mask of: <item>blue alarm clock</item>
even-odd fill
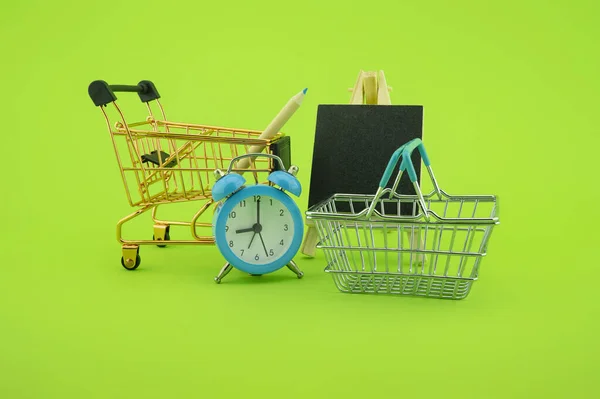
[[[281,159],[275,155],[258,153],[250,153],[233,158],[225,174],[219,168],[215,170],[216,181],[212,189],[212,197],[214,201],[219,201],[213,217],[213,234],[216,246],[227,262],[215,279],[218,284],[233,267],[252,275],[260,275],[273,272],[286,266],[300,278],[304,276],[293,260],[300,247],[304,231],[304,224],[301,212],[289,193],[297,197],[301,195],[301,185],[296,176],[298,168],[292,165],[287,172]],[[264,184],[247,185],[244,177],[236,172],[231,173],[232,165],[243,158],[260,156],[272,158],[279,162],[280,169],[270,173],[267,180],[274,185]]]

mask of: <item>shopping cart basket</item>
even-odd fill
[[[374,195],[336,194],[312,207],[306,212],[307,218],[313,220],[318,230],[320,240],[317,247],[324,251],[327,263],[325,271],[331,274],[338,289],[343,292],[356,293],[382,293],[456,299],[464,299],[469,293],[473,282],[477,280],[482,259],[486,254],[489,239],[494,226],[499,224],[497,197],[492,195],[471,195],[459,196],[449,195],[439,187],[432,170],[428,156],[420,139],[414,139],[397,149],[392,156],[380,181],[379,187]],[[427,196],[422,193],[411,157],[413,149],[418,149],[433,184],[433,190]],[[416,195],[404,195],[397,192],[398,182],[406,171],[416,191]],[[386,187],[401,157],[398,174],[391,188]]]
[[[91,83],[88,88],[88,93],[94,103],[103,113],[111,137],[129,205],[138,209],[117,222],[117,241],[122,244],[121,264],[128,270],[136,269],[141,261],[139,245],[157,245],[163,248],[168,240],[170,244],[214,244],[210,222],[198,222],[199,218],[214,204],[211,194],[211,187],[215,180],[214,171],[219,168],[224,168],[233,158],[247,153],[250,146],[264,146],[265,152],[279,156],[285,164],[290,164],[290,137],[280,132],[271,139],[259,139],[262,132],[257,130],[237,129],[169,121],[159,100],[160,96],[152,81],[142,81],[135,85],[109,85],[104,81],[99,80]],[[154,224],[154,234],[151,240],[125,240],[122,236],[122,225],[151,210]],[[148,115],[144,121],[128,123],[121,108],[117,105],[115,92],[135,92],[146,106]],[[180,203],[198,200],[199,206],[189,221],[160,220],[157,215],[159,205]],[[270,184],[267,180],[268,174],[280,167],[269,158],[255,158],[249,167],[237,172],[252,173],[255,181]],[[191,228],[191,238],[187,240],[170,240],[171,226],[182,226]],[[206,228],[206,235],[200,235],[197,228]]]

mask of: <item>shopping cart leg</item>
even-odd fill
[[[299,279],[303,277],[304,274],[303,273],[298,267],[293,260],[287,265],[288,269],[289,269],[296,274]]]
[[[233,268],[231,264],[227,262],[224,266],[219,273],[217,277],[215,277],[215,280],[218,285],[221,281],[231,270]]]

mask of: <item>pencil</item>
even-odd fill
[[[308,89],[306,88],[291,98],[261,134],[258,138],[263,139],[270,139],[279,133],[282,128],[301,105]],[[249,167],[255,157],[249,157],[243,159],[238,163],[237,168],[241,169],[245,169]],[[248,153],[259,153],[266,147],[263,145],[256,145],[249,148]],[[236,172],[243,175],[244,171],[241,170]]]

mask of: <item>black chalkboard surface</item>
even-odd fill
[[[336,193],[359,194],[375,194],[382,176],[392,154],[398,147],[415,138],[422,139],[423,107],[414,105],[322,105],[318,106],[308,204],[309,208]],[[416,194],[407,173],[404,173],[396,191],[403,194]],[[411,155],[420,183],[421,158],[417,150]],[[391,177],[387,187],[392,187],[398,172],[398,166]],[[389,213],[398,213],[396,208]],[[408,211],[403,209],[402,214]]]

